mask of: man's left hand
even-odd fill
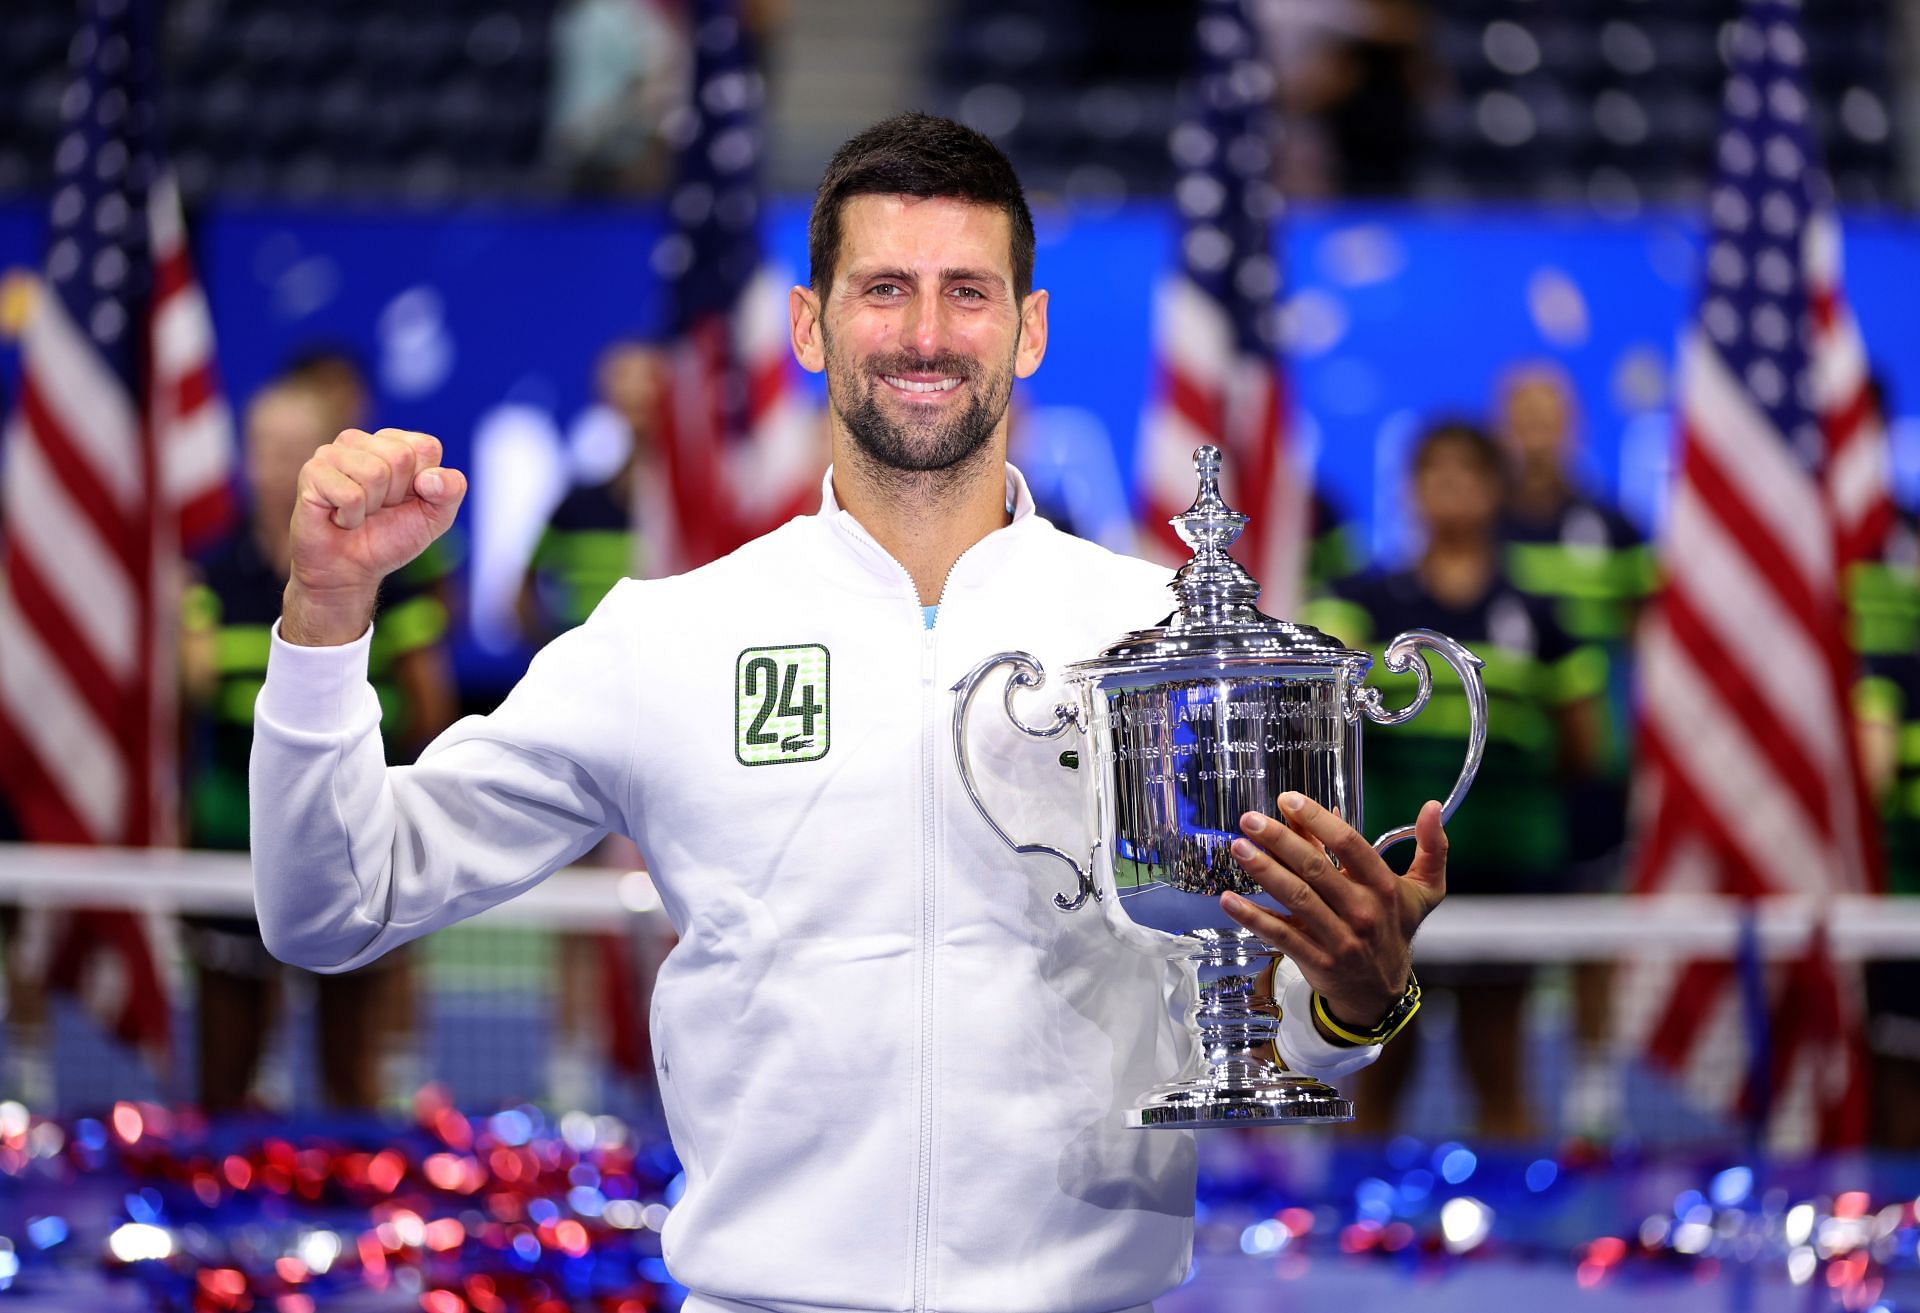
[[[1230,916],[1295,962],[1304,977],[1340,1021],[1364,1030],[1378,1023],[1406,990],[1411,972],[1411,940],[1419,924],[1445,896],[1447,842],[1437,801],[1424,805],[1415,824],[1417,851],[1405,877],[1396,875],[1369,842],[1341,818],[1301,794],[1289,792],[1278,797],[1280,820],[1249,811],[1240,821],[1245,836],[1232,845],[1233,858],[1279,906],[1274,910],[1227,892],[1221,903]]]

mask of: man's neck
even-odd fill
[[[963,552],[1009,521],[1006,502],[1003,446],[991,442],[961,465],[945,471],[907,472],[880,465],[847,444],[838,444],[833,474],[835,499],[911,576],[921,605],[938,605],[948,573]]]
[[[284,580],[289,571],[291,554],[290,528],[275,516],[255,514],[252,518],[250,529],[256,545],[266,563]]]
[[[1563,473],[1557,468],[1549,466],[1523,467],[1515,478],[1510,494],[1509,504],[1521,519],[1531,522],[1547,522],[1562,511],[1571,497],[1571,489]]]
[[[1495,550],[1491,541],[1480,535],[1456,540],[1439,540],[1430,542],[1419,564],[1417,572],[1428,593],[1444,605],[1456,608],[1468,606],[1485,594],[1495,571]]]

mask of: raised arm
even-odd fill
[[[316,454],[303,471],[293,539],[293,571],[256,714],[251,777],[255,899],[265,943],[279,958],[319,971],[349,969],[413,938],[510,897],[589,849],[608,829],[624,825],[632,722],[631,654],[620,589],[586,625],[548,646],[495,714],[461,720],[426,749],[416,766],[387,768],[379,733],[380,707],[365,673],[378,580],[413,557],[450,524],[465,486],[458,472],[439,467],[439,444],[424,434],[349,432]]]

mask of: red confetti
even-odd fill
[[[370,1186],[383,1195],[392,1194],[398,1187],[405,1174],[405,1160],[397,1151],[386,1150],[374,1156],[367,1168],[367,1179]]]

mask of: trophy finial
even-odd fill
[[[1181,540],[1194,550],[1197,558],[1216,551],[1222,552],[1236,540],[1248,521],[1248,517],[1228,507],[1221,496],[1219,481],[1222,465],[1222,454],[1219,447],[1209,444],[1195,449],[1193,462],[1198,475],[1199,487],[1195,500],[1190,508],[1170,521]]]
[[[1250,517],[1229,507],[1221,496],[1219,484],[1223,455],[1218,447],[1209,443],[1196,449],[1192,458],[1200,483],[1193,506],[1170,521],[1180,539],[1194,551],[1193,558],[1179,570],[1172,586],[1183,602],[1175,624],[1247,623],[1259,616],[1254,607],[1260,587],[1226,551],[1242,533]]]

